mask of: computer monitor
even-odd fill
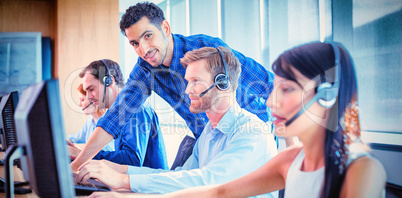
[[[18,93],[19,92],[16,91],[9,93],[1,97],[0,106],[0,137],[2,146],[2,150],[5,151],[10,145],[18,143],[17,142],[16,131],[15,126],[14,115],[15,111],[18,101]]]
[[[15,119],[18,142],[18,145],[13,145],[7,150],[5,159],[6,163],[7,197],[14,192],[11,178],[13,178],[12,165],[11,161],[20,157],[24,177],[30,184],[32,190],[40,197],[74,197],[75,195],[69,156],[66,142],[60,100],[58,79],[40,82],[29,87],[22,92],[19,99],[20,99],[15,112]]]

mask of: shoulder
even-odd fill
[[[191,51],[194,49],[198,49],[204,47],[214,47],[223,46],[228,47],[226,43],[223,42],[220,38],[216,37],[212,37],[207,35],[201,34],[186,36],[176,34],[174,35],[176,39],[180,39],[183,44],[182,46],[178,45],[175,45],[175,47],[183,47],[185,52],[186,51]],[[175,42],[178,43],[180,42]]]
[[[232,125],[232,130],[236,132],[234,135],[241,135],[236,133],[242,132],[240,133],[242,134],[251,134],[255,136],[268,135],[272,135],[271,125],[265,122],[260,119],[255,115],[242,108],[238,107],[234,115],[234,121]]]
[[[345,180],[349,178],[358,178],[363,176],[364,175],[375,175],[379,176],[385,173],[384,168],[380,162],[376,159],[372,157],[368,156],[362,156],[353,161],[349,166],[347,170]]]
[[[84,125],[95,125],[96,124],[92,116],[91,116],[86,120]]]
[[[384,168],[380,162],[376,159],[372,157],[368,156],[363,156],[356,159],[348,166],[344,182],[341,193],[341,196],[352,197],[365,197],[369,196],[376,197],[381,197],[381,194],[385,186],[386,178],[386,174]]]
[[[272,159],[269,162],[273,168],[275,168],[284,180],[285,182],[288,170],[291,165],[295,159],[302,149],[302,146],[292,146],[280,152]]]
[[[285,149],[278,154],[278,158],[282,158],[283,162],[284,161],[290,162],[289,167],[290,165],[301,151],[302,150],[302,146],[300,145],[293,145],[295,146],[291,146]]]

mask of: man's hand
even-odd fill
[[[82,150],[71,142],[71,145],[69,142],[68,145],[70,158],[73,160],[78,156],[81,151]]]
[[[86,184],[88,179],[92,178],[95,179],[99,180],[99,181],[113,189],[126,189],[130,190],[129,181],[129,176],[125,174],[120,173],[109,166],[111,164],[105,163],[105,160],[92,160],[90,161],[85,163],[80,167],[78,168],[79,172],[78,171],[75,183],[81,183]]]
[[[101,162],[107,165],[114,170],[122,174],[126,174],[128,170],[128,166],[127,165],[123,165],[119,164],[106,160],[102,159]]]
[[[123,195],[123,194],[112,191],[108,192],[95,192],[91,194],[88,198],[125,198],[128,197]]]

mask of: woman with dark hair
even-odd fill
[[[361,141],[358,114],[356,77],[352,60],[347,51],[338,44],[316,42],[298,46],[283,53],[273,64],[273,70],[276,75],[274,81],[275,86],[266,104],[272,109],[276,134],[285,137],[297,136],[303,144],[287,148],[259,169],[250,174],[236,180],[217,186],[190,189],[170,194],[173,197],[247,197],[266,193],[285,188],[285,197],[379,197],[384,196],[384,189],[386,178],[384,168],[379,162],[368,154],[367,148]]]

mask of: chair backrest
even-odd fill
[[[190,156],[192,154],[193,148],[195,142],[195,138],[194,138],[190,136],[186,135],[182,141],[180,145],[175,159],[173,164],[171,168],[171,170],[173,170],[177,167],[183,166],[183,165]]]

